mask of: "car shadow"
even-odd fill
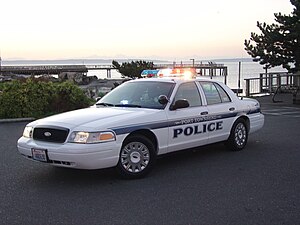
[[[191,171],[201,170],[217,162],[221,159],[228,158],[228,159],[232,156],[231,152],[225,147],[223,143],[219,143],[211,145],[174,152],[162,155],[158,157],[155,167],[145,178],[133,180],[123,179],[117,172],[115,168],[92,170],[83,170],[49,166],[43,167],[46,165],[39,165],[41,170],[34,170],[35,181],[34,183],[38,185],[44,185],[48,187],[53,185],[58,186],[70,187],[73,186],[86,186],[116,184],[122,184],[130,182],[134,183],[145,182],[149,183],[169,177],[175,174],[181,176],[180,174],[185,175]]]

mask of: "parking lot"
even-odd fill
[[[289,107],[285,106],[279,107],[281,106],[276,106],[269,109],[265,109],[264,112],[265,115],[282,116],[284,116],[296,118],[300,118],[300,109],[295,107]]]
[[[247,148],[240,152],[231,152],[226,150],[222,143],[167,155],[160,157],[155,168],[150,175],[143,179],[135,180],[124,180],[118,177],[114,169],[87,171],[56,168],[51,166],[29,161],[23,158],[18,154],[16,144],[17,140],[21,135],[26,122],[10,123],[0,123],[0,224],[143,224],[249,224],[291,225],[300,224],[300,146],[299,142],[300,126],[300,108],[289,105],[276,104],[268,101],[262,103],[262,109],[265,115],[265,127],[257,133],[249,136]]]

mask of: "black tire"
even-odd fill
[[[119,159],[117,166],[117,170],[122,177],[132,179],[141,178],[148,174],[154,166],[156,159],[156,154],[154,145],[147,137],[140,135],[134,135],[128,137],[124,142],[121,149]]]
[[[230,135],[226,143],[227,148],[230,150],[234,151],[238,151],[242,150],[246,146],[248,138],[248,131],[246,123],[244,119],[239,119],[237,120],[236,120],[232,127]]]

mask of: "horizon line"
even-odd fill
[[[254,58],[248,57],[235,57],[213,58],[215,57],[204,59],[196,59],[196,56],[192,59],[180,59],[176,60],[168,59],[152,59],[145,57],[134,57],[114,58],[100,58],[102,57],[96,58],[71,58],[51,59],[34,59],[14,58],[9,58],[4,60],[2,56],[0,61],[4,62],[23,61],[41,61],[39,62],[48,61],[85,61],[83,60],[89,61],[100,60],[104,61],[117,60],[127,61],[132,60],[154,61],[168,61],[172,62],[189,61],[210,61],[237,60],[251,60]]]

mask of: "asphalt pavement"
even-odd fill
[[[295,225],[300,223],[300,143],[299,139],[300,127],[300,107],[289,103],[285,95],[282,102],[273,103],[270,97],[259,98],[265,117],[265,125],[262,130],[249,136],[248,144],[242,152],[231,152],[226,150],[222,143],[166,155],[159,159],[153,171],[146,178],[137,180],[126,180],[119,178],[114,169],[109,169],[89,171],[55,168],[51,166],[26,160],[17,153],[16,143],[27,122],[20,122],[0,123],[0,224],[10,225],[17,224],[28,224],[32,225],[45,224],[149,224],[153,225],[168,224],[223,224],[252,225],[256,224],[285,225]]]

